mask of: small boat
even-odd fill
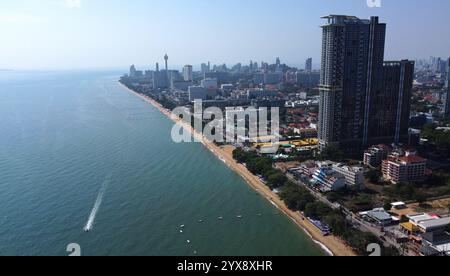
[[[183,233],[183,230],[180,230],[180,233]]]
[[[181,225],[180,228],[185,228],[185,225]]]
[[[198,223],[204,223],[204,220],[199,220]]]
[[[258,214],[256,215],[260,217],[263,215],[260,213]]]
[[[225,218],[221,217],[218,217],[219,220],[223,220]]]
[[[244,217],[242,215],[238,215],[237,218],[242,219]]]
[[[190,244],[192,242],[189,240],[187,240],[187,243]]]

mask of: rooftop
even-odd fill
[[[392,216],[383,209],[374,209],[374,210],[367,212],[367,215],[381,221],[392,220]]]
[[[450,224],[450,217],[446,217],[448,218],[444,218],[431,220],[424,221],[420,223],[420,226],[426,229],[431,228],[444,227]]]
[[[421,157],[416,155],[410,155],[408,156],[400,157],[399,160],[406,163],[414,163],[427,162],[427,159]]]

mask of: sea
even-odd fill
[[[172,122],[155,108],[124,89],[118,82],[121,71],[4,71],[0,72],[0,255],[39,256],[67,256],[73,254],[88,256],[319,256],[327,254],[290,219],[247,185],[244,180],[199,143],[174,143],[171,138]]]

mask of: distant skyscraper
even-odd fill
[[[258,68],[258,63],[256,62],[254,62],[253,66],[253,70],[256,71],[258,71],[259,67]]]
[[[167,54],[164,56],[165,64],[165,69],[167,73],[168,71],[168,60],[169,58]]]
[[[133,65],[130,67],[130,71],[129,73],[130,77],[135,77],[136,75],[136,70],[135,65]]]
[[[168,70],[160,71],[159,64],[160,63],[156,63],[156,70],[157,71],[153,72],[153,88],[156,89],[164,89],[169,88],[170,84],[169,78],[169,74]],[[167,58],[166,60],[166,69],[167,67]]]
[[[193,66],[191,65],[186,65],[185,67],[184,65],[183,71],[183,75],[184,81],[192,81],[193,79]]]
[[[375,111],[371,109],[373,98],[382,87],[383,73],[383,65],[386,25],[379,23],[378,17],[373,17],[368,20],[362,20],[353,16],[346,16],[330,15],[323,18],[328,20],[328,24],[322,26],[323,32],[323,41],[322,50],[320,92],[319,125],[319,137],[321,148],[330,145],[336,145],[346,149],[357,149],[369,143],[369,126],[371,115]]]
[[[208,63],[209,64],[202,63],[201,66],[201,71],[202,75],[203,75],[210,72],[210,64]]]
[[[447,68],[447,77],[446,84],[447,82],[446,88],[447,90],[445,108],[445,112],[444,114],[445,118],[450,118],[450,58],[448,59]]]
[[[312,71],[312,58],[308,58],[305,63],[305,70],[308,71]]]

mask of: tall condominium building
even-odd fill
[[[446,87],[447,91],[446,97],[445,110],[445,116],[446,118],[450,118],[450,58],[448,59],[447,68],[447,83]]]
[[[310,72],[311,70],[312,72],[312,58],[308,58],[305,63],[305,70]]]
[[[409,111],[409,97],[411,92],[414,67],[414,63],[407,61],[384,63],[384,54],[386,30],[386,24],[380,23],[378,17],[372,17],[368,20],[363,20],[353,16],[335,15],[323,17],[329,22],[323,26],[323,39],[321,67],[319,121],[319,140],[322,148],[331,145],[336,145],[345,150],[357,150],[363,147],[382,142],[389,143],[404,135],[407,136]],[[390,106],[387,111],[386,105]]]
[[[184,81],[192,81],[193,79],[193,66],[191,65],[186,65],[185,67],[184,65],[183,71],[183,75]]]
[[[168,72],[159,70],[159,63],[156,63],[156,69],[153,73],[153,77],[152,75],[153,81],[153,88],[156,89],[164,89],[169,88],[170,84],[168,74]]]
[[[135,65],[131,65],[129,72],[129,76],[133,78],[134,77],[136,76],[136,72],[137,72]]]
[[[277,57],[276,60],[276,65],[279,66],[281,65],[281,61],[279,57]]]
[[[413,83],[415,62],[406,60],[394,61],[384,62],[383,70],[382,89],[374,91],[371,95],[368,126],[369,124],[369,144],[382,143],[407,143],[409,139],[409,125],[411,106],[411,102]]]

